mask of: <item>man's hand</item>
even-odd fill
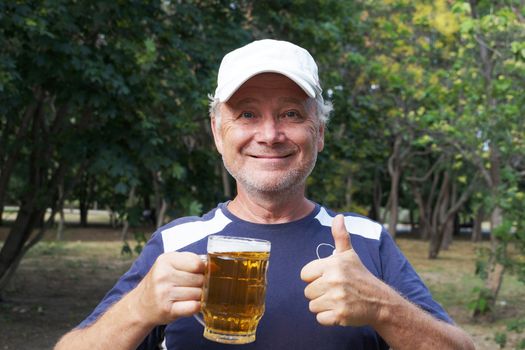
[[[200,310],[200,302],[204,277],[205,265],[198,255],[187,252],[171,252],[160,255],[148,273],[136,287],[108,309],[104,314],[91,325],[87,327],[70,331],[55,345],[55,350],[70,349],[136,349],[155,326],[166,324],[180,317],[193,315]]]
[[[380,281],[367,270],[356,253],[352,248],[350,237],[345,227],[343,215],[336,215],[332,227],[332,233],[335,243],[335,251],[332,256],[310,262],[301,270],[301,278],[308,284],[305,290],[305,295],[310,301],[309,308],[311,312],[315,313],[319,324],[326,325],[359,326],[372,323],[377,319],[379,311],[380,292],[384,284]]]
[[[146,276],[132,292],[136,302],[136,311],[143,321],[152,325],[166,324],[180,317],[189,316],[200,311],[200,302],[204,278],[205,264],[198,255],[187,252],[171,252],[160,255]]]

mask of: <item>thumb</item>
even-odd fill
[[[338,214],[334,219],[332,225],[332,234],[334,239],[335,245],[335,252],[340,253],[352,249],[352,247],[350,239],[350,235],[346,229],[344,221],[344,217],[342,214]]]

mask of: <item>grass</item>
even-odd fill
[[[508,325],[525,320],[525,285],[509,272],[505,274],[496,305],[494,322],[488,323],[475,323],[471,317],[471,311],[467,308],[468,303],[476,297],[474,289],[483,286],[483,281],[475,275],[477,252],[480,248],[489,248],[489,242],[474,243],[467,241],[455,241],[448,250],[440,252],[438,259],[432,260],[427,259],[428,243],[409,239],[398,239],[397,243],[430,289],[435,299],[442,304],[459,325],[472,335],[476,342],[478,350],[500,349],[495,340],[498,334],[506,334],[506,345],[501,349],[523,349],[520,344],[525,338],[525,333],[524,329],[509,330]]]

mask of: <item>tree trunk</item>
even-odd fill
[[[125,205],[126,211],[131,208],[134,204],[135,202],[135,198],[136,186],[132,186],[129,193],[128,198]],[[129,223],[128,214],[127,212],[125,217],[124,221],[123,226],[121,233],[121,240],[126,242],[129,229]]]
[[[88,221],[89,209],[91,205],[93,194],[93,190],[94,182],[92,179],[92,177],[85,171],[77,177],[81,179],[80,183],[79,200],[80,224],[81,227],[88,227]]]
[[[450,198],[450,178],[447,172],[444,172],[443,179],[441,186],[440,192],[437,199],[432,219],[432,236],[430,237],[429,256],[428,254],[429,259],[436,259],[441,248],[445,232],[446,221],[446,211],[448,207]]]
[[[35,99],[33,101],[24,113],[22,120],[17,122],[18,125],[14,125],[8,121],[5,130],[3,130],[0,151],[0,227],[2,224],[2,220],[7,189],[12,172],[22,149],[22,145],[26,140],[31,124],[32,119],[39,113],[42,107],[43,99],[43,94],[40,88],[34,88]],[[16,133],[10,147],[11,151],[7,152],[9,136],[8,133],[12,133]]]
[[[439,235],[437,231],[437,228],[433,226],[432,225],[429,229],[430,238],[429,243],[429,248],[428,259],[436,259],[438,255],[440,248],[441,241],[438,238]]]
[[[18,267],[23,257],[27,252],[31,248],[42,239],[47,229],[50,225],[56,212],[54,207],[52,211],[47,223],[42,226],[37,234],[31,239],[28,239],[32,236],[30,232],[27,240],[29,240],[26,244],[18,250],[14,256],[8,268],[0,278],[0,294],[7,287]],[[33,213],[37,221],[42,221],[45,215],[46,210],[41,210],[43,211]],[[1,301],[1,294],[0,299]]]
[[[117,221],[117,217],[116,213],[112,208],[108,208],[109,216],[109,223],[112,228],[116,228],[118,224]]]
[[[443,231],[444,231],[443,235],[443,239],[441,245],[441,249],[444,250],[448,250],[451,244],[452,244],[453,238],[454,227],[453,220],[448,220],[448,221],[444,223]]]
[[[477,210],[475,216],[473,224],[471,239],[471,241],[476,242],[478,242],[482,240],[482,224],[485,217],[484,209],[481,205]]]
[[[389,214],[390,212],[388,228],[391,235],[395,238],[396,236],[397,222],[398,224],[399,206],[398,202],[399,200],[399,195],[398,191],[399,187],[399,173],[395,173],[391,179],[391,190],[390,194],[392,199],[390,203],[390,207]]]
[[[61,207],[58,212],[59,214],[59,219],[57,229],[56,239],[59,241],[62,241],[64,237],[65,218],[64,211],[63,207]]]
[[[158,228],[164,225],[166,212],[168,207],[167,201],[163,198],[161,202],[161,206],[157,217],[156,227]]]
[[[490,218],[491,240],[491,257],[489,261],[487,279],[485,285],[486,289],[490,292],[489,301],[489,311],[494,310],[495,303],[499,293],[505,270],[505,266],[501,263],[505,260],[507,247],[505,243],[500,240],[494,233],[497,228],[503,224],[503,214],[502,209],[498,204],[493,210]],[[492,189],[494,198],[498,198],[498,189],[501,183],[501,176],[500,172],[501,160],[499,150],[496,146],[492,145],[490,154],[491,168]]]
[[[402,137],[401,134],[397,134],[395,138],[393,150],[391,155],[388,161],[388,169],[391,180],[390,197],[389,204],[389,220],[388,229],[391,235],[395,238],[398,219],[399,203],[398,205],[399,197],[399,185],[401,174],[401,158],[400,154],[401,150]]]
[[[17,217],[0,252],[0,295],[7,284],[12,275],[18,266],[19,261],[26,252],[44,236],[46,225],[42,224],[40,232],[29,243],[33,229],[43,222],[47,207],[52,207],[52,212],[48,223],[51,223],[56,213],[56,204],[57,200],[48,189],[51,188],[57,188],[58,184],[62,182],[65,175],[65,167],[63,163],[54,171],[50,178],[46,179],[49,169],[41,170],[33,160],[30,167],[31,174],[29,186],[18,212]]]
[[[499,202],[500,194],[502,161],[500,152],[496,140],[489,140],[489,148],[490,165],[489,169],[480,163],[480,171],[484,173],[487,184],[490,189],[492,197],[496,200],[496,204],[492,211],[490,218],[491,240],[491,256],[489,260],[487,280],[485,282],[485,292],[489,293],[487,296],[488,307],[485,311],[475,310],[474,316],[478,318],[485,316],[492,318],[494,307],[502,282],[505,268],[502,262],[505,259],[507,246],[494,234],[495,230],[503,223],[503,212]],[[481,34],[477,34],[476,37],[478,43],[479,51],[480,71],[483,77],[486,96],[486,110],[492,113],[498,113],[498,103],[493,92],[493,82],[497,79],[495,69],[498,57],[494,53],[487,45],[483,44],[485,41]],[[470,0],[472,18],[479,19],[478,6],[478,1],[474,0]]]
[[[163,225],[165,217],[166,210],[167,208],[167,204],[165,200],[162,195],[161,187],[162,177],[160,172],[152,172],[153,183],[154,195],[155,215],[155,219],[156,229]]]
[[[477,182],[477,177],[474,178],[466,189],[462,192],[460,197],[456,199],[456,187],[451,182],[449,174],[445,171],[444,173],[440,191],[434,207],[434,211],[432,217],[432,232],[434,236],[431,237],[431,243],[429,249],[429,259],[433,259],[437,258],[440,249],[442,245],[445,234],[449,230],[453,231],[454,219],[460,209],[469,198]]]
[[[410,233],[414,233],[417,232],[417,226],[415,218],[415,213],[413,208],[410,208],[409,211],[409,219]]]
[[[448,250],[453,240],[453,235],[456,228],[458,220],[458,216],[457,212],[454,212],[449,215],[446,213],[451,206],[457,201],[457,187],[455,183],[452,183],[450,190],[450,199],[448,200],[447,207],[443,213],[443,220],[445,220],[443,224],[444,225],[443,229],[444,231],[443,238],[441,246],[441,249]]]
[[[353,181],[352,176],[348,176],[346,180],[345,193],[345,208],[347,208],[347,210],[350,210],[351,205],[352,201],[352,185]]]
[[[381,220],[380,219],[380,211],[381,205],[382,191],[381,182],[379,176],[379,170],[376,169],[374,176],[374,183],[372,200],[372,204],[369,211],[368,215],[370,219],[377,221]]]
[[[84,205],[80,206],[79,205],[80,224],[81,227],[87,227],[88,225],[89,206],[84,203]]]
[[[54,103],[55,98],[38,87],[33,89],[34,100],[37,105],[31,113],[27,135],[23,140],[29,153],[24,159],[27,163],[26,183],[18,214],[6,240],[0,251],[0,294],[6,286],[17,267],[23,255],[43,237],[47,227],[54,219],[58,200],[57,191],[59,184],[63,184],[66,170],[70,165],[64,159],[59,156],[62,145],[60,142],[63,132],[78,131],[90,125],[89,123],[90,113],[84,113],[71,130],[66,128],[71,125],[68,117],[68,106],[66,102],[57,109]],[[44,219],[47,208],[52,208],[52,213],[46,225]],[[38,233],[32,237],[33,231],[39,224],[41,228]],[[67,193],[65,188],[63,194]],[[32,107],[27,110],[32,111]]]
[[[418,207],[418,211],[419,215],[418,216],[417,233],[421,239],[427,239],[431,236],[429,234],[428,215],[421,191],[414,182],[412,184],[412,192],[414,196],[414,200]]]
[[[63,240],[63,233],[65,224],[64,205],[64,187],[63,183],[59,185],[58,190],[58,197],[59,197],[57,202],[59,218],[56,235],[56,239],[59,241]]]
[[[35,199],[32,198],[20,206],[16,220],[10,230],[7,238],[4,243],[0,252],[0,287],[3,286],[7,285],[7,281],[10,269],[18,258],[18,255],[23,248],[24,244],[30,236],[33,228],[36,225],[38,213],[35,209]],[[2,288],[0,288],[0,292],[1,294]]]

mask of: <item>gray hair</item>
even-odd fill
[[[333,109],[333,105],[331,101],[325,101],[321,95],[317,94],[315,98],[308,98],[306,103],[308,107],[314,107],[315,112],[316,116],[320,122],[324,125],[328,124],[330,118],[330,114]],[[217,127],[220,127],[221,118],[220,111],[220,105],[221,103],[218,98],[214,98],[210,93],[209,96],[209,111],[210,117],[214,117],[216,121]]]

